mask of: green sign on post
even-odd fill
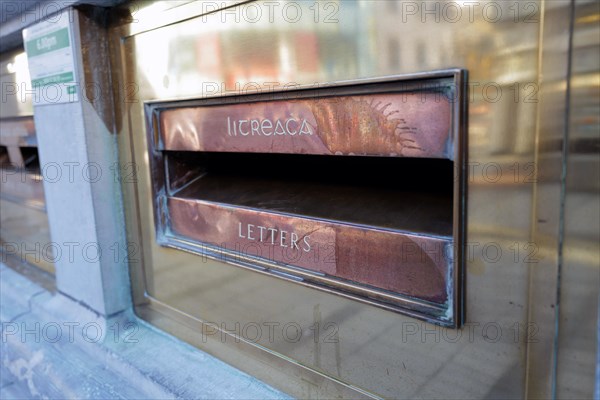
[[[29,57],[32,57],[51,52],[69,46],[69,39],[68,28],[64,28],[54,32],[53,32],[26,42],[26,50]]]
[[[77,86],[77,77],[75,59],[75,52],[71,24],[73,20],[70,9],[65,11],[52,21],[42,21],[23,30],[23,36],[28,63],[32,87],[35,93],[32,99],[35,106],[79,101]]]

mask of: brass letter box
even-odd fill
[[[184,249],[313,287],[448,326],[458,326],[461,316],[462,264],[465,218],[465,166],[463,70],[451,70],[404,77],[394,77],[285,91],[146,104],[153,183],[157,237],[162,245]]]

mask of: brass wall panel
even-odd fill
[[[141,251],[131,266],[138,313],[152,322],[297,397],[378,396],[393,398],[522,398],[526,392],[526,376],[545,387],[552,377],[545,372],[530,374],[541,365],[534,363],[526,370],[527,346],[542,346],[539,339],[553,335],[528,317],[529,295],[529,268],[549,252],[531,239],[535,203],[533,195],[536,168],[534,155],[540,94],[538,61],[541,51],[543,6],[538,2],[457,2],[445,7],[446,2],[337,1],[324,3],[302,2],[279,2],[271,20],[267,8],[258,18],[251,7],[265,7],[264,3],[250,3],[215,12],[204,2],[183,5],[164,11],[164,3],[135,8],[134,18],[145,16],[142,23],[126,23],[112,29],[119,105],[117,115],[124,166],[130,165],[137,173],[135,182],[123,179],[130,239]],[[460,67],[469,71],[469,181],[466,276],[466,317],[461,331],[448,330],[350,300],[175,250],[156,245],[144,118],[144,102],[182,100],[268,90],[427,71]],[[558,107],[541,116],[546,124],[560,130],[562,108],[559,100]],[[551,2],[560,23],[569,16],[569,2]],[[280,10],[299,7],[303,16],[294,22]],[[289,338],[281,327],[300,327],[302,336]],[[567,48],[558,45],[552,54],[561,61]],[[541,284],[555,290],[556,279]],[[557,80],[556,95],[565,94]],[[259,325],[263,337],[253,336]],[[276,327],[271,338],[267,326]],[[315,341],[315,326],[321,328]],[[152,8],[163,10],[153,15]]]
[[[530,330],[536,333],[535,341],[532,340],[527,349],[527,397],[537,399],[553,398],[555,390],[556,364],[556,350],[555,343],[557,323],[559,272],[559,250],[561,231],[561,194],[562,188],[561,173],[565,161],[561,149],[567,126],[567,84],[569,76],[569,36],[572,11],[570,2],[545,2],[544,7],[543,22],[540,33],[541,46],[540,57],[540,73],[545,78],[540,81],[538,119],[536,127],[536,145],[535,160],[536,174],[530,222],[532,229],[532,240],[539,252],[531,264],[530,286],[528,303]]]
[[[557,351],[556,398],[593,398],[595,385],[600,384],[590,372],[597,368],[598,352],[598,314],[600,283],[600,161],[600,3],[576,0],[575,4],[571,55],[570,96],[568,115],[568,134],[566,142],[566,162],[564,178],[564,218],[560,286]]]

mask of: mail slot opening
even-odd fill
[[[387,297],[400,294],[417,297],[442,306],[448,301],[447,280],[449,258],[446,253],[451,247],[453,228],[453,161],[440,159],[416,159],[395,157],[335,156],[288,154],[164,151],[163,156],[166,185],[167,235],[189,238],[202,246],[213,246],[233,257],[239,257],[266,268],[284,268],[304,281],[324,286],[338,285],[342,291],[357,285],[373,290],[367,297],[387,301]],[[419,285],[414,285],[412,279],[419,281]]]
[[[390,157],[331,156],[287,154],[193,152],[166,152],[165,158],[168,180],[168,189],[171,196],[193,200],[198,200],[284,214],[289,214],[353,224],[440,236],[452,237],[453,215],[453,162],[449,160]]]

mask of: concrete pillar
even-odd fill
[[[55,23],[58,18],[67,19],[71,37],[70,45],[74,56],[74,72],[78,101],[50,104],[34,105],[34,113],[52,241],[60,251],[56,256],[56,283],[59,291],[102,315],[109,316],[130,307],[130,296],[121,190],[118,177],[118,162],[117,143],[113,127],[113,106],[106,32],[101,23],[101,8],[87,8],[80,10],[68,8],[51,20]],[[50,22],[43,21],[27,29],[34,29]],[[32,68],[32,60],[28,53],[30,71]]]

